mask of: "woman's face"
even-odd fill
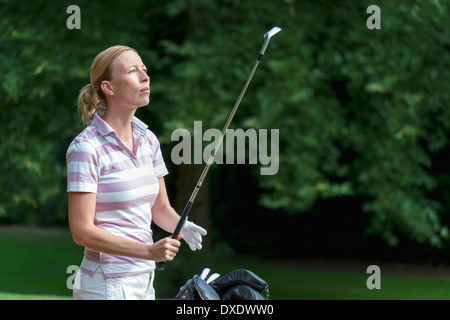
[[[110,91],[107,95],[112,103],[126,107],[134,108],[148,105],[150,100],[150,79],[147,74],[147,70],[140,57],[137,53],[131,50],[128,50],[119,55],[119,57],[113,62],[111,66],[113,69],[112,76],[112,80],[108,81]]]

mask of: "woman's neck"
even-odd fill
[[[133,141],[132,120],[135,113],[135,110],[130,111],[116,108],[111,108],[107,107],[103,115],[103,119],[115,132],[118,137],[127,148],[133,151]]]

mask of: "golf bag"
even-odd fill
[[[239,269],[229,273],[222,277],[211,281],[205,279],[207,274],[203,272],[201,276],[196,275],[187,281],[185,285],[180,288],[180,290],[174,299],[177,300],[268,300],[269,294],[269,287],[267,283],[253,272],[243,269]]]

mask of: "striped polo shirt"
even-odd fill
[[[95,114],[92,124],[84,129],[72,142],[67,151],[67,168],[68,192],[90,192],[96,194],[96,210],[94,220],[95,225],[113,234],[127,239],[149,244],[153,243],[151,226],[152,216],[152,207],[159,191],[159,183],[158,178],[168,174],[161,152],[159,141],[143,122],[134,116],[132,122],[134,142],[136,155],[124,146],[113,130],[99,115]],[[98,252],[86,247],[81,268],[84,272],[91,274],[101,265],[106,278],[129,276],[153,271],[155,267],[154,261],[147,260]]]

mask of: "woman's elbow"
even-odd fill
[[[82,246],[85,246],[85,242],[82,236],[83,235],[81,235],[76,232],[72,232],[74,231],[70,232],[72,233],[72,238],[75,244]]]
[[[87,231],[82,228],[78,227],[70,226],[70,230],[72,235],[72,238],[75,244],[82,246],[87,246],[87,241],[86,237],[87,235]]]

